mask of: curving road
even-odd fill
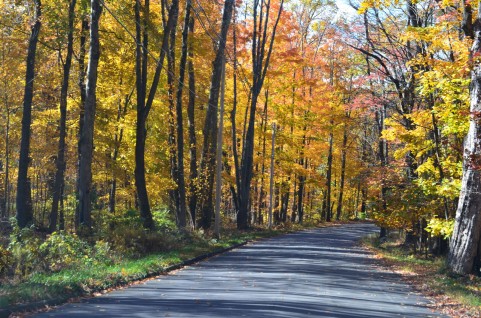
[[[378,271],[369,253],[357,246],[356,242],[364,235],[378,230],[375,226],[367,224],[350,224],[337,227],[323,228],[303,231],[253,243],[182,270],[173,274],[87,300],[81,303],[64,305],[53,311],[40,314],[34,317],[201,317],[209,318],[246,317],[330,317],[341,318],[354,317],[358,318],[389,317],[442,317],[424,306],[430,302],[416,294],[394,273]]]

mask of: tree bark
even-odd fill
[[[266,51],[270,5],[270,0],[266,2],[255,0],[254,5],[253,20],[254,20],[252,40],[253,82],[251,91],[252,95],[249,112],[248,126],[242,153],[240,181],[240,189],[238,189],[239,197],[239,210],[237,216],[237,227],[245,230],[248,226],[248,215],[253,164],[255,116],[257,101],[261,91],[268,68],[273,48],[274,40],[277,28],[283,9],[284,0],[281,0],[279,9],[275,23],[271,33],[270,42]]]
[[[98,67],[100,55],[99,30],[99,23],[102,7],[99,0],[91,0],[90,46],[89,53],[89,59],[87,71],[86,93],[85,100],[84,124],[82,132],[80,150],[79,181],[79,225],[89,232],[91,227],[91,212],[92,204],[91,200],[92,182],[92,170],[93,148],[94,127],[96,107],[96,95],[98,72]]]
[[[195,90],[195,75],[193,59],[194,57],[192,43],[189,43],[188,52],[189,57],[188,62],[189,97],[187,110],[188,118],[189,143],[190,165],[189,164],[190,171],[189,176],[190,180],[189,187],[190,196],[189,201],[189,208],[194,228],[196,224],[197,194],[197,186],[196,188],[198,174],[197,167],[197,141],[195,127],[195,103],[196,99]],[[192,15],[189,20],[189,32],[192,38],[194,32],[194,18]]]
[[[217,111],[219,98],[222,69],[222,62],[225,57],[225,49],[228,30],[230,23],[234,5],[234,0],[225,0],[224,9],[219,44],[213,66],[208,106],[203,132],[204,133],[203,148],[200,166],[200,172],[201,184],[200,188],[201,198],[201,214],[200,227],[206,229],[210,228],[213,214],[213,188],[214,178],[215,156],[217,137]]]
[[[21,140],[18,173],[17,186],[16,209],[17,209],[16,216],[18,226],[22,228],[27,226],[33,222],[33,214],[31,196],[30,180],[28,176],[28,169],[30,162],[29,151],[30,153],[30,143],[32,114],[32,105],[35,74],[35,62],[38,39],[41,26],[42,5],[40,0],[35,0],[35,21],[31,29],[31,33],[28,46],[26,74],[26,81],[24,93]]]
[[[147,192],[145,172],[145,147],[147,134],[146,125],[147,120],[159,83],[164,60],[169,48],[169,42],[170,30],[175,27],[173,14],[178,10],[178,0],[173,0],[169,12],[167,23],[165,25],[159,57],[157,61],[155,72],[148,95],[147,94],[147,69],[148,47],[148,31],[147,33],[149,0],[145,0],[144,11],[144,30],[142,35],[140,16],[140,0],[136,0],[135,9],[136,21],[136,41],[137,45],[136,52],[136,79],[137,101],[136,137],[135,146],[135,183],[141,219],[145,228],[152,229],[154,225]]]
[[[332,156],[333,150],[333,136],[332,127],[331,130],[329,134],[329,148],[327,164],[326,181],[326,221],[329,222],[331,221],[332,212],[331,207],[331,200],[332,178],[332,166],[333,154]],[[333,124],[331,120],[331,125]]]
[[[336,220],[339,221],[341,216],[343,205],[343,199],[344,189],[346,164],[347,152],[347,143],[348,139],[347,130],[347,126],[344,127],[344,128],[341,158],[341,172],[339,189],[338,206],[337,204]]]
[[[85,15],[82,20],[81,26],[80,45],[80,49],[78,61],[78,68],[79,74],[78,83],[80,95],[79,118],[78,143],[77,141],[77,165],[76,188],[76,197],[78,202],[79,198],[80,180],[80,167],[82,136],[84,124],[85,102],[86,91],[85,82],[86,71],[85,66],[86,44],[87,37],[89,26],[89,22]],[[74,223],[76,228],[80,227],[79,226],[79,204],[76,204],[75,213],[75,218]]]
[[[180,61],[179,82],[177,93],[176,108],[177,130],[177,152],[178,180],[177,180],[179,200],[179,205],[177,208],[177,214],[178,226],[183,229],[186,225],[186,218],[187,214],[186,201],[185,172],[184,165],[184,134],[183,123],[182,100],[182,94],[184,85],[186,64],[187,60],[189,26],[190,22],[191,0],[187,0],[184,18],[184,25],[182,35],[182,49]]]
[[[176,28],[171,28],[169,36],[169,49],[167,53],[167,77],[168,91],[169,118],[168,120],[169,126],[168,141],[170,152],[171,177],[177,186],[173,189],[169,190],[170,201],[169,203],[171,212],[173,212],[176,218],[177,225],[179,226],[180,222],[178,218],[179,214],[180,199],[179,194],[179,175],[177,154],[176,121],[176,116],[174,96],[175,84],[175,52],[176,32]],[[171,6],[171,14],[173,21],[174,19],[173,25],[177,25],[178,17],[178,6]]]
[[[65,158],[66,138],[67,101],[69,85],[69,79],[73,53],[73,39],[74,25],[76,0],[71,0],[69,5],[68,18],[67,52],[65,62],[63,66],[63,76],[61,88],[59,110],[60,108],[59,136],[58,151],[56,165],[56,171],[53,192],[53,198],[50,216],[49,232],[54,232],[57,226],[58,210],[60,198],[64,182],[64,177],[66,166]]]
[[[473,272],[475,264],[480,257],[479,252],[481,229],[481,214],[479,210],[481,206],[481,112],[481,66],[479,61],[474,60],[473,56],[481,54],[481,14],[479,11],[474,26],[474,41],[471,50],[471,58],[474,64],[471,73],[470,98],[470,127],[465,141],[464,152],[463,175],[460,195],[456,215],[455,224],[450,246],[448,257],[448,265],[453,272],[460,274],[468,274]]]

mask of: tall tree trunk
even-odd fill
[[[176,32],[176,28],[170,29],[169,42],[169,48],[167,56],[167,75],[168,93],[169,115],[168,124],[169,122],[169,129],[168,140],[170,151],[171,178],[178,186],[169,191],[170,199],[169,203],[171,212],[174,212],[177,225],[181,222],[178,218],[179,214],[179,209],[180,203],[178,182],[179,180],[179,175],[176,145],[177,146],[175,104],[174,98],[175,82],[175,52]],[[174,7],[171,7],[171,11],[174,21],[174,25],[177,25],[178,17],[178,6]]]
[[[57,226],[58,210],[60,198],[64,182],[64,177],[66,166],[65,158],[66,136],[67,102],[69,83],[69,79],[73,53],[73,39],[74,25],[76,0],[71,0],[69,5],[68,18],[67,52],[65,62],[63,66],[63,76],[61,88],[59,110],[60,108],[59,136],[58,151],[56,165],[56,171],[53,192],[53,198],[50,215],[49,230],[50,232],[54,232]]]
[[[232,146],[234,165],[235,183],[235,187],[232,186],[231,189],[232,194],[236,212],[237,213],[239,208],[237,191],[235,190],[240,188],[239,181],[240,183],[239,166],[238,144],[237,133],[236,118],[237,110],[237,102],[238,98],[237,89],[237,36],[236,15],[236,11],[234,7],[233,16],[233,21],[234,25],[233,30],[233,51],[234,55],[233,60],[233,106],[231,113],[232,139]]]
[[[78,83],[80,95],[79,118],[78,140],[77,147],[77,165],[76,188],[76,193],[77,201],[78,203],[79,198],[80,186],[80,166],[81,152],[82,138],[84,123],[85,106],[86,90],[85,83],[86,71],[85,64],[86,46],[89,24],[88,17],[84,16],[82,20],[81,26],[80,45],[80,49],[78,61],[78,68],[79,74]],[[79,204],[77,203],[75,209],[75,215],[74,222],[75,228],[79,228]]]
[[[336,220],[340,220],[341,215],[343,206],[343,199],[344,189],[346,164],[347,152],[347,143],[348,139],[347,130],[347,126],[344,127],[343,140],[342,146],[341,161],[341,172],[339,189],[338,206],[337,204]]]
[[[9,192],[10,184],[10,155],[10,110],[7,104],[8,100],[5,97],[7,116],[6,120],[5,143],[5,177],[4,181],[5,185],[4,193],[5,201],[5,205],[3,211],[3,217],[10,217],[10,190]]]
[[[278,23],[280,19],[283,8],[284,1],[281,0],[279,9],[275,23],[271,32],[268,31],[268,26],[270,6],[270,0],[264,1],[254,0],[254,7],[253,18],[254,22],[252,40],[253,82],[251,91],[252,95],[250,106],[248,124],[242,155],[241,166],[239,197],[239,210],[237,216],[237,227],[245,230],[248,226],[248,216],[253,162],[255,123],[255,117],[257,101],[261,91],[268,68],[273,48],[274,40]],[[266,52],[267,38],[267,33],[271,33],[270,42]]]
[[[329,222],[331,221],[332,212],[331,207],[331,203],[332,175],[333,145],[333,136],[332,127],[331,130],[329,134],[329,148],[327,164],[326,183],[326,221]],[[333,124],[331,120],[331,127],[332,125]]]
[[[99,0],[91,0],[90,44],[88,68],[87,69],[87,78],[85,104],[84,125],[82,133],[80,150],[79,201],[79,225],[85,227],[85,230],[89,233],[91,225],[91,206],[92,176],[93,142],[95,114],[96,108],[96,95],[98,72],[98,67],[100,55],[99,30],[99,23],[102,7]]]
[[[189,31],[191,38],[189,42],[188,53],[189,57],[188,62],[188,66],[189,96],[187,112],[188,116],[189,146],[190,162],[190,171],[189,176],[190,180],[189,187],[190,196],[189,201],[189,208],[192,220],[193,226],[196,226],[197,193],[197,186],[196,188],[198,174],[197,169],[197,142],[195,126],[195,103],[196,97],[195,92],[195,75],[193,59],[194,59],[192,40],[194,33],[194,18],[192,15],[189,20]]]
[[[21,140],[17,184],[16,211],[16,217],[18,225],[22,228],[33,222],[33,214],[31,196],[30,180],[28,176],[28,169],[30,162],[29,152],[30,148],[31,125],[32,119],[32,105],[35,74],[35,62],[38,39],[41,26],[42,5],[40,0],[35,0],[35,21],[31,29],[31,33],[28,46],[25,89],[24,94]]]
[[[217,111],[219,98],[222,69],[222,62],[225,57],[225,49],[228,30],[230,23],[234,5],[234,0],[226,0],[224,4],[224,10],[218,48],[215,59],[213,63],[213,67],[211,79],[211,84],[207,112],[203,131],[204,133],[203,148],[200,166],[200,173],[201,183],[200,188],[201,198],[201,214],[200,227],[206,229],[210,228],[213,214],[213,191],[216,143],[217,141]]]
[[[191,0],[187,0],[186,5],[184,19],[184,23],[182,35],[182,49],[179,69],[179,83],[177,91],[176,109],[177,129],[177,138],[178,180],[177,180],[179,200],[179,205],[177,209],[177,214],[178,226],[183,229],[186,225],[186,218],[187,214],[186,201],[185,172],[184,165],[184,134],[183,123],[182,100],[182,94],[184,85],[186,64],[188,51],[188,39],[190,19]]]
[[[118,104],[117,116],[116,120],[117,124],[120,128],[116,131],[114,138],[114,145],[113,153],[111,153],[111,159],[113,167],[115,168],[115,164],[117,160],[123,138],[123,134],[124,130],[120,124],[121,120],[125,115],[127,111],[127,108],[130,103],[133,92],[133,89],[130,94],[126,94],[125,100],[120,100]],[[116,207],[117,177],[114,169],[110,181],[109,200],[108,209],[110,213],[115,213]],[[122,79],[120,83],[122,83]]]
[[[267,111],[268,103],[269,91],[267,88],[265,91],[265,101],[264,108],[261,125],[262,135],[261,134],[262,142],[262,155],[261,172],[261,176],[258,200],[258,223],[261,224],[263,209],[265,209],[265,196],[266,194],[264,190],[265,172],[265,168],[266,146],[267,122]]]
[[[145,170],[145,149],[147,133],[146,126],[147,119],[152,106],[153,102],[159,83],[164,60],[169,48],[169,38],[172,30],[175,26],[175,20],[174,13],[178,12],[178,0],[173,0],[169,12],[168,19],[165,25],[160,51],[160,56],[157,62],[155,71],[148,95],[147,94],[147,70],[148,48],[148,35],[147,28],[149,24],[149,0],[145,0],[144,9],[144,23],[141,24],[140,13],[140,0],[136,0],[135,9],[136,31],[136,41],[137,45],[136,52],[136,79],[137,101],[136,137],[135,146],[135,183],[140,214],[144,227],[148,229],[153,229],[154,225],[147,192]],[[143,25],[144,29],[142,33],[141,26]]]
[[[481,66],[479,61],[473,61],[474,65],[471,74],[470,99],[470,127],[465,141],[464,150],[463,176],[454,229],[451,241],[448,257],[448,264],[452,271],[461,274],[467,274],[472,273],[476,262],[480,257],[481,214],[479,210],[481,203],[481,96],[479,92],[481,91]],[[471,50],[471,59],[474,60],[474,56],[481,54],[481,12],[478,12],[474,26],[474,41]]]

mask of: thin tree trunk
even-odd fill
[[[118,105],[117,116],[116,121],[118,126],[121,127],[115,134],[114,139],[114,147],[113,152],[111,155],[112,164],[115,169],[115,163],[116,163],[122,142],[123,138],[123,134],[124,130],[120,124],[121,120],[125,115],[127,111],[127,108],[130,103],[133,92],[133,89],[130,94],[126,94],[124,101],[120,100]],[[117,179],[115,170],[114,169],[110,181],[109,202],[108,209],[110,213],[115,213],[116,207],[116,201]]]
[[[219,123],[217,139],[216,156],[216,192],[215,213],[214,234],[217,239],[220,239],[221,214],[220,209],[221,209],[222,187],[222,157],[223,135],[223,122],[224,112],[225,90],[225,56],[222,65],[221,87],[220,96]]]
[[[59,138],[57,159],[56,164],[56,171],[53,192],[53,198],[50,215],[49,230],[50,232],[54,232],[57,226],[58,208],[64,182],[64,177],[66,166],[65,158],[66,146],[66,137],[67,101],[69,85],[69,79],[73,53],[73,39],[74,25],[76,0],[71,0],[69,5],[68,20],[67,51],[65,62],[63,66],[63,77],[60,96],[60,107]]]
[[[255,0],[253,16],[254,20],[252,50],[253,72],[252,96],[250,106],[250,111],[247,131],[242,155],[241,166],[241,179],[239,193],[239,211],[237,215],[237,227],[245,230],[248,226],[248,216],[253,163],[255,117],[257,101],[260,94],[269,65],[271,55],[278,23],[280,19],[283,8],[284,0],[281,1],[276,20],[273,27],[272,32],[268,32],[268,26],[270,6],[270,0],[264,1]],[[267,38],[267,33],[271,34],[270,42],[266,52]],[[259,22],[259,28],[256,26]]]
[[[237,103],[238,96],[237,91],[237,40],[236,11],[234,7],[233,16],[233,21],[234,25],[233,30],[233,49],[234,53],[233,62],[233,107],[231,113],[232,137],[232,147],[234,163],[235,184],[236,188],[232,187],[233,198],[235,206],[236,212],[238,212],[239,205],[238,202],[238,196],[236,190],[240,188],[239,160],[238,152],[237,129],[236,123]]]
[[[267,122],[267,111],[269,91],[267,88],[265,91],[265,99],[264,108],[261,125],[261,129],[264,133],[260,136],[262,139],[262,156],[261,173],[261,177],[259,193],[258,210],[258,221],[261,220],[261,216],[265,207],[265,193],[264,189],[265,173],[265,168],[266,146]]]
[[[91,206],[92,176],[93,142],[94,128],[96,105],[96,95],[98,72],[98,67],[100,55],[99,30],[99,23],[102,7],[99,0],[91,0],[91,7],[90,42],[89,59],[87,72],[86,95],[85,104],[84,125],[82,133],[80,151],[80,174],[79,178],[80,182],[79,189],[79,225],[85,227],[86,232],[90,232],[91,222]]]
[[[30,162],[29,151],[30,153],[30,143],[32,114],[31,116],[35,74],[35,63],[37,46],[41,23],[42,6],[40,0],[35,0],[35,22],[32,27],[29,41],[26,65],[26,78],[24,96],[22,120],[22,126],[20,152],[17,183],[16,214],[17,224],[22,228],[33,222],[33,217],[30,180],[28,177],[28,169]]]
[[[4,217],[9,217],[10,213],[9,208],[10,210],[10,193],[9,189],[10,187],[9,183],[10,183],[9,175],[10,171],[9,172],[10,166],[10,154],[9,156],[10,150],[10,111],[7,104],[7,109],[6,129],[5,136],[5,187],[4,192],[5,200],[5,204],[3,212],[4,212]]]
[[[187,113],[188,113],[189,146],[190,162],[190,172],[189,179],[190,177],[189,190],[190,194],[189,203],[189,208],[194,228],[196,225],[197,191],[196,184],[198,175],[197,168],[197,144],[195,126],[195,76],[193,59],[194,59],[192,40],[194,33],[194,18],[192,15],[189,20],[189,31],[191,38],[188,49],[188,53],[189,57],[188,62],[189,92],[189,97]]]
[[[82,139],[84,123],[85,105],[86,89],[85,84],[86,70],[85,65],[86,45],[89,26],[89,22],[87,17],[85,16],[82,21],[81,28],[79,60],[78,58],[79,75],[78,84],[80,93],[79,120],[78,140],[77,147],[77,168],[76,191],[77,202],[78,202],[79,198],[80,184],[80,167],[81,151]],[[77,203],[75,208],[75,215],[74,222],[75,228],[79,228],[79,204]]]
[[[170,190],[170,210],[175,214],[177,226],[179,226],[181,221],[178,218],[180,212],[179,209],[180,204],[179,189],[179,174],[176,145],[177,146],[175,104],[174,100],[175,80],[175,50],[176,28],[170,29],[169,42],[169,48],[167,56],[167,81],[168,87],[169,121],[169,132],[168,139],[170,151],[171,175],[172,179],[178,186]],[[174,25],[177,25],[178,17],[178,7],[171,7],[171,15],[174,20]],[[184,224],[185,222],[185,213],[184,215]]]
[[[177,209],[177,214],[178,226],[183,229],[186,225],[186,217],[187,213],[186,202],[185,172],[184,165],[184,136],[183,123],[182,100],[182,95],[185,77],[185,71],[187,59],[189,26],[190,20],[191,0],[187,0],[184,19],[184,25],[182,35],[182,49],[180,63],[179,83],[177,91],[176,109],[177,129],[177,140],[178,178],[177,182],[178,186],[179,201],[179,205]]]
[[[333,154],[332,156],[333,150],[333,136],[332,127],[331,130],[329,134],[329,148],[327,164],[326,183],[326,217],[326,221],[329,222],[331,221],[331,215],[332,217],[331,208],[331,200],[332,178],[332,166]],[[331,119],[331,126],[333,124]]]
[[[269,208],[268,223],[268,227],[271,228],[272,226],[273,209],[274,181],[274,175],[275,153],[275,145],[276,127],[276,123],[274,122],[272,126],[273,133],[272,134],[271,158],[270,177],[270,181],[269,202]]]
[[[344,129],[342,148],[341,161],[341,172],[339,189],[338,206],[337,204],[336,220],[340,220],[341,215],[343,207],[343,199],[344,189],[346,164],[347,152],[347,148],[346,150],[348,138],[347,131],[347,126],[345,126]]]
[[[210,228],[213,214],[213,191],[216,143],[217,143],[217,112],[219,97],[222,68],[222,62],[225,57],[225,49],[228,29],[230,24],[234,4],[234,0],[226,0],[224,4],[224,9],[219,44],[213,66],[209,99],[206,117],[203,131],[204,135],[203,148],[200,166],[200,173],[201,183],[200,187],[201,199],[202,204],[201,209],[202,217],[201,215],[200,226],[205,229]]]
[[[145,170],[145,149],[147,133],[146,126],[147,119],[152,106],[153,102],[159,83],[164,60],[169,48],[169,38],[171,31],[175,26],[175,19],[174,15],[178,10],[178,0],[173,0],[169,12],[167,23],[165,25],[160,52],[160,56],[157,62],[155,71],[151,86],[147,96],[147,70],[148,48],[148,36],[147,27],[149,24],[149,0],[145,0],[144,11],[144,25],[143,39],[142,35],[140,17],[140,0],[136,0],[135,10],[136,30],[136,40],[137,44],[136,53],[136,78],[137,100],[136,138],[135,147],[135,183],[140,214],[143,221],[143,226],[148,229],[152,229],[154,225],[147,192]]]

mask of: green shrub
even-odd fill
[[[12,217],[11,222],[13,230],[10,236],[10,242],[8,246],[8,250],[11,254],[12,258],[12,264],[15,276],[23,277],[26,276],[42,267],[41,262],[42,258],[39,249],[39,247],[42,241],[41,236],[36,232],[34,227],[19,228],[15,219]]]
[[[161,230],[162,231],[175,231],[177,228],[175,221],[172,215],[167,208],[160,207],[158,208],[154,208],[152,211],[153,218],[157,229]]]
[[[106,238],[116,252],[129,257],[138,257],[150,253],[166,251],[170,249],[174,244],[172,237],[167,234],[157,231],[146,230],[141,226],[134,227],[123,225],[118,225]]]
[[[47,238],[39,247],[39,250],[41,254],[44,265],[44,269],[52,272],[56,272],[74,265],[80,263],[88,262],[91,254],[91,249],[87,242],[81,240],[76,234],[70,234],[64,231],[59,231],[51,234]]]
[[[13,263],[12,253],[0,245],[0,277],[7,274],[10,268],[12,267]]]
[[[118,254],[113,251],[110,243],[102,240],[96,242],[92,250],[92,254],[91,257],[95,265],[104,264],[109,265],[113,265],[118,259],[117,255]]]

